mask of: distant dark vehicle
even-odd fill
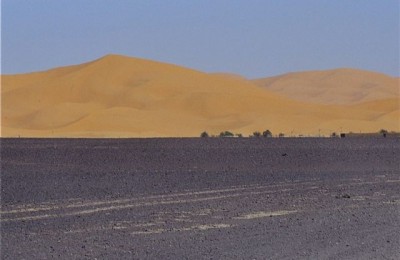
[[[345,133],[341,133],[340,136],[341,138],[345,138],[346,136],[346,134]]]

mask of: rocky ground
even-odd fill
[[[400,259],[400,138],[226,138],[160,139],[1,139],[1,259],[267,259]]]

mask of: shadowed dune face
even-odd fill
[[[252,81],[228,74],[208,74],[174,65],[115,55],[109,55],[92,62],[35,73],[16,75],[2,75],[2,126],[2,136],[59,137],[173,137],[198,136],[204,130],[217,135],[220,131],[226,130],[247,135],[255,131],[270,129],[273,133],[300,134],[307,135],[328,134],[334,131],[352,131],[375,132],[382,128],[399,131],[399,117],[398,80],[379,74],[355,70],[355,75],[352,79],[352,70],[346,70],[344,75],[334,76],[332,72],[305,72],[304,91],[316,100],[306,100],[300,95],[290,94],[289,87],[276,87],[278,82],[282,86],[291,86],[284,79],[289,76],[289,82],[298,82],[303,74],[289,75],[274,78]],[[311,92],[319,88],[306,82],[322,82],[324,73],[327,82],[317,94]],[[332,102],[325,101],[325,96],[330,96]],[[369,82],[371,87],[365,88]]]

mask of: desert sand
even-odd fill
[[[328,135],[333,132],[376,132],[383,128],[392,131],[400,131],[399,118],[399,79],[378,73],[348,69],[294,73],[275,77],[256,80],[248,80],[239,76],[228,74],[210,74],[174,65],[147,60],[116,55],[108,55],[97,60],[82,64],[52,69],[47,71],[15,75],[2,75],[1,80],[1,137],[182,137],[199,136],[203,130],[213,135],[225,130],[248,135],[255,131],[271,130],[274,134],[283,133],[287,136],[294,135]]]
[[[399,78],[390,77],[384,74],[374,72],[352,69],[343,69],[338,69],[322,71],[311,71],[291,73],[278,76],[253,80],[254,83],[258,85],[274,92],[279,93],[288,97],[308,102],[324,104],[338,104],[342,105],[360,103],[369,101],[380,100],[388,98],[399,98],[400,82]]]

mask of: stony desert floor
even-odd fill
[[[303,138],[259,139],[255,138],[161,139],[1,139],[1,259],[262,259],[400,259],[400,138],[376,138]]]

